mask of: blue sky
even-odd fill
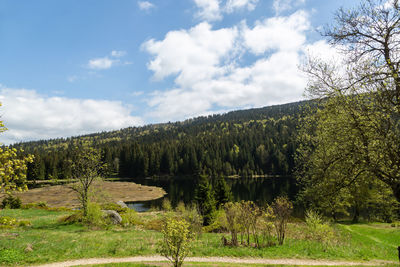
[[[63,137],[153,123],[181,120],[197,116],[245,108],[258,107],[300,100],[307,82],[303,73],[297,69],[308,52],[316,53],[322,57],[336,55],[315,30],[332,21],[334,12],[340,7],[352,7],[357,5],[357,1],[341,0],[332,1],[322,0],[155,0],[146,1],[126,0],[17,0],[0,0],[0,114],[9,130],[0,136],[0,142],[8,144],[21,141]]]

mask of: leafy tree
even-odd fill
[[[171,217],[167,217],[162,229],[163,239],[159,245],[158,250],[160,254],[168,259],[172,263],[174,267],[179,267],[183,265],[184,260],[190,251],[191,246],[191,242],[194,238],[194,234],[190,230],[190,224],[186,220],[182,219],[176,219]]]
[[[17,149],[4,146],[0,148],[0,189],[6,193],[10,193],[16,190],[20,191],[27,190],[26,181],[27,164],[33,161],[33,156],[31,155],[21,156],[23,155],[18,155]],[[4,125],[2,121],[0,121],[0,133],[7,130]],[[21,149],[20,153],[24,152]]]
[[[83,215],[85,218],[88,214],[89,191],[92,184],[95,179],[100,177],[101,171],[104,167],[100,151],[91,147],[86,146],[82,146],[77,148],[75,157],[72,162],[72,166],[73,178],[79,180],[71,188],[77,192],[82,206],[83,211]]]
[[[275,218],[274,222],[275,228],[277,234],[277,238],[279,245],[282,245],[284,241],[286,233],[287,227],[288,222],[293,209],[293,205],[292,204],[288,199],[287,197],[277,197],[270,207],[272,207]]]
[[[400,9],[398,1],[364,0],[357,8],[348,10],[341,9],[337,11],[335,25],[327,27],[324,33],[334,45],[339,45],[346,61],[340,62],[341,66],[315,59],[311,59],[305,69],[309,76],[309,86],[307,91],[312,97],[321,99],[321,106],[315,115],[315,121],[306,127],[314,128],[311,134],[303,136],[304,145],[299,150],[299,157],[303,165],[301,175],[309,189],[310,184],[333,184],[336,191],[332,194],[336,194],[346,187],[352,196],[356,187],[366,183],[360,180],[378,179],[390,187],[395,198],[400,202],[400,76],[400,48],[398,44],[400,37]]]

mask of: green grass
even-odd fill
[[[59,218],[70,213],[41,210],[1,210],[0,216],[11,216],[22,220],[28,220],[32,221],[32,226],[0,230],[0,265],[24,265],[63,261],[74,259],[101,257],[123,257],[143,255],[155,255],[157,243],[161,238],[161,233],[154,231],[145,230],[138,228],[124,228],[116,227],[106,230],[91,230],[81,224],[63,224],[58,222]],[[368,224],[340,225],[336,226],[341,236],[337,242],[331,245],[325,245],[318,242],[293,237],[300,237],[303,230],[301,225],[291,224],[289,237],[283,246],[277,246],[259,249],[246,247],[235,248],[222,246],[221,241],[222,234],[205,233],[194,244],[192,256],[221,256],[244,257],[285,258],[299,258],[362,261],[376,259],[394,261],[398,261],[396,248],[400,243],[400,228],[393,228],[388,224]],[[142,218],[156,217],[160,214],[144,214]],[[29,243],[33,248],[32,252],[24,252]],[[222,265],[206,265],[199,266],[224,266]],[[143,266],[141,265],[121,265],[125,266]]]
[[[197,263],[191,262],[189,263],[184,263],[183,266],[186,267],[243,267],[290,267],[294,265],[277,265],[271,264],[273,265],[259,264],[248,264],[226,263]],[[153,267],[166,266],[165,263],[161,263],[157,264],[153,263],[113,263],[111,264],[105,264],[91,265],[89,266],[98,267]],[[379,265],[382,267],[398,267],[398,264],[392,264],[390,265]],[[366,266],[360,265],[353,265],[353,267],[364,267]],[[327,267],[323,265],[321,266],[313,265],[313,267]],[[334,266],[337,267],[349,267],[347,266]],[[306,265],[301,265],[304,266],[308,266]]]

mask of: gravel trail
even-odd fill
[[[389,263],[394,263],[396,262],[382,261],[359,262],[345,261],[312,260],[310,259],[273,259],[251,258],[218,257],[187,257],[184,262],[222,263],[253,264],[273,264],[280,265],[284,264],[288,265],[299,266],[305,265],[312,266],[354,266],[358,265],[369,266],[377,266]],[[159,256],[135,256],[137,257],[115,258],[97,258],[74,260],[62,262],[46,264],[44,265],[36,265],[36,267],[66,267],[80,265],[106,264],[111,263],[145,262],[165,262],[166,258]]]

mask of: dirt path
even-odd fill
[[[217,257],[190,257],[185,260],[185,262],[220,263],[254,264],[272,264],[281,265],[283,264],[297,266],[305,265],[312,266],[352,266],[358,265],[369,266],[377,266],[389,263],[394,263],[396,262],[381,261],[361,262],[339,261],[316,260],[304,259],[272,259],[250,258]],[[116,258],[97,258],[76,260],[42,265],[35,267],[64,267],[80,265],[105,264],[112,263],[144,262],[165,262],[166,258],[159,256],[136,256],[138,257]]]

